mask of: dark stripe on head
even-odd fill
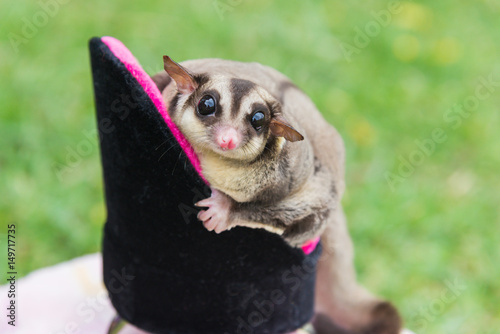
[[[197,74],[193,76],[194,80],[198,83],[198,87],[196,91],[192,93],[186,101],[184,105],[184,109],[185,108],[189,105],[196,105],[197,101],[195,101],[196,97],[201,98],[201,96],[198,97],[197,92],[201,91],[201,90],[205,84],[209,81],[209,76],[206,74]]]
[[[197,74],[193,76],[194,80],[198,83],[198,89],[199,89],[209,81],[209,77],[207,74],[201,73],[203,74]]]
[[[263,114],[269,113],[269,109],[268,106],[264,105],[265,104],[258,102],[256,102],[251,105],[252,112],[257,111],[261,111],[265,113]]]
[[[230,91],[232,96],[231,115],[234,117],[239,111],[243,97],[249,94],[249,92],[256,86],[253,82],[246,80],[242,79],[232,78],[230,84]]]
[[[177,93],[172,99],[168,107],[168,112],[171,117],[174,115],[177,109],[177,104],[179,99],[181,95],[181,93],[177,92]]]
[[[266,101],[267,106],[269,109],[271,116],[272,117],[278,114],[281,114],[282,112],[281,103],[280,103],[276,101],[271,101],[273,102]]]
[[[168,111],[170,116],[174,115],[178,108],[177,104],[182,94],[180,92],[176,92],[178,93],[172,98],[168,107]],[[208,75],[204,74],[195,74],[197,75],[192,75],[194,80],[198,83],[198,90],[209,81],[209,79]],[[188,104],[193,104],[194,100],[196,97],[196,91],[190,95],[188,99],[183,106],[183,110]],[[171,83],[172,80],[169,76],[167,85]]]

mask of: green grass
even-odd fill
[[[284,72],[311,96],[325,116],[343,135],[347,149],[347,191],[344,201],[357,251],[356,263],[361,281],[373,291],[394,301],[405,316],[408,326],[421,333],[493,333],[500,328],[499,249],[498,245],[500,180],[498,173],[500,156],[499,127],[500,86],[495,87],[470,115],[457,117],[453,122],[446,118],[449,109],[473,96],[483,77],[493,74],[500,83],[500,32],[498,24],[500,5],[493,0],[475,1],[427,1],[403,3],[401,12],[393,15],[388,26],[380,29],[348,62],[339,45],[355,45],[356,29],[365,29],[375,22],[370,13],[388,8],[388,2],[379,0],[340,2],[240,1],[220,18],[212,1],[151,1],[145,4],[134,1],[69,1],[15,51],[11,43],[12,33],[22,36],[23,18],[30,22],[42,10],[38,2],[13,2],[0,4],[0,117],[0,216],[4,230],[0,232],[1,244],[5,242],[6,224],[16,223],[19,241],[17,260],[20,274],[99,250],[102,226],[105,216],[98,146],[95,136],[85,136],[95,128],[92,87],[87,42],[90,37],[111,35],[123,41],[151,74],[162,69],[161,55],[168,54],[176,60],[210,57],[262,62]],[[419,149],[415,141],[429,139],[436,128],[441,128],[446,138],[393,188],[386,180],[387,172],[397,175],[401,157],[407,159]],[[66,162],[68,151],[87,144],[90,152],[61,177],[55,173],[54,164]],[[0,255],[0,267],[5,269],[5,255]]]

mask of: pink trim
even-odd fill
[[[307,255],[311,254],[315,249],[320,240],[320,237],[317,237],[313,239],[304,244],[302,247],[303,252]]]
[[[112,37],[106,36],[101,38],[102,42],[107,45],[113,54],[120,60],[139,83],[150,98],[163,118],[165,122],[184,151],[200,177],[208,184],[208,181],[204,178],[199,160],[192,147],[178,128],[173,122],[168,114],[167,109],[160,92],[155,84],[147,73],[142,68],[137,60],[125,46],[122,42]]]

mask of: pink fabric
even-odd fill
[[[171,119],[169,115],[161,94],[156,85],[149,76],[142,68],[136,59],[131,53],[123,44],[122,42],[112,37],[106,36],[101,38],[102,42],[107,45],[113,54],[124,64],[127,69],[141,85],[152,101],[161,115],[174,136],[177,140],[197,172],[204,181],[208,184],[208,182],[203,176],[199,160],[190,144]]]
[[[156,85],[149,76],[142,68],[137,60],[125,46],[122,42],[112,37],[106,36],[101,38],[102,42],[107,45],[113,54],[120,60],[139,83],[151,99],[167,125],[201,178],[209,185],[208,181],[204,178],[199,160],[190,144],[171,119],[169,115],[161,94]],[[320,239],[319,236],[303,245],[302,249],[306,255],[312,253],[316,247]]]
[[[307,255],[308,255],[314,251],[316,247],[320,240],[320,237],[316,237],[303,245],[302,248],[303,252]]]

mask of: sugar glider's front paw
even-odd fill
[[[197,218],[202,221],[206,229],[210,231],[215,231],[216,233],[220,233],[227,230],[231,228],[229,219],[229,215],[231,206],[231,201],[229,197],[222,193],[214,189],[212,189],[211,197],[207,198],[196,203],[195,205],[199,207],[207,207],[207,210],[203,210],[199,212]]]

